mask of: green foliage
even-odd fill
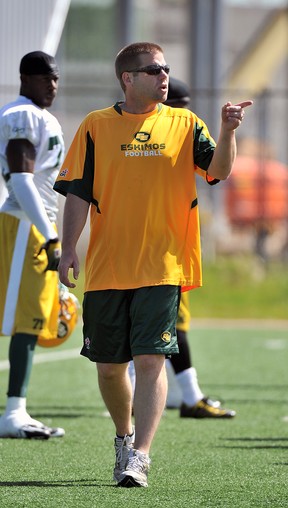
[[[237,257],[219,257],[215,264],[203,264],[203,288],[190,292],[190,297],[192,316],[197,317],[249,318],[288,319],[288,286],[287,265],[277,262],[265,264],[258,258],[250,256],[239,256]]]
[[[69,11],[62,38],[65,42],[66,60],[93,60],[97,59],[104,60],[111,57],[114,53],[115,39],[114,35],[116,27],[115,13],[112,5],[105,8],[101,8],[90,5],[75,5]]]

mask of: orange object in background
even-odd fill
[[[263,221],[270,223],[278,222],[288,218],[288,168],[280,162],[270,159],[263,160],[249,156],[237,156],[232,174],[227,181],[225,187],[225,194],[228,217],[230,221],[233,225],[249,225]]]

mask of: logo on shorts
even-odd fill
[[[91,342],[89,338],[87,337],[86,337],[84,342],[85,344],[86,349],[90,349],[90,346]]]
[[[68,169],[67,168],[62,170],[61,171],[59,175],[61,177],[66,177],[66,176],[68,173]]]
[[[168,331],[164,331],[166,332],[162,332],[161,337],[161,338],[165,343],[169,343],[171,340],[171,333]]]

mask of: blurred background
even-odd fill
[[[246,110],[245,121],[237,132],[238,155],[233,174],[229,179],[212,190],[199,179],[198,185],[201,221],[204,267],[208,276],[221,267],[232,274],[228,282],[231,288],[239,281],[246,285],[252,280],[259,293],[259,281],[273,279],[277,287],[282,286],[277,299],[270,287],[266,312],[272,313],[272,297],[277,317],[288,318],[288,134],[288,12],[287,1],[279,0],[139,0],[8,0],[0,0],[0,65],[0,106],[16,97],[19,91],[19,61],[26,52],[38,49],[56,55],[61,72],[58,96],[52,110],[62,125],[67,147],[83,117],[90,111],[111,105],[123,97],[114,72],[114,57],[123,46],[132,42],[148,40],[159,43],[164,50],[166,60],[171,66],[171,75],[186,82],[191,90],[191,109],[208,124],[211,133],[217,141],[221,105],[230,100],[236,102],[253,98],[254,106]],[[80,256],[84,256],[86,242],[85,231],[78,248]],[[218,281],[214,281],[213,288],[226,280],[220,269]],[[4,194],[2,181],[0,187],[0,202]]]

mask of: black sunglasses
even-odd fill
[[[157,64],[153,65],[150,65],[145,67],[132,69],[125,72],[144,72],[148,74],[149,75],[158,75],[160,74],[162,70],[167,74],[169,74],[170,70],[170,66],[168,65],[162,65]]]

